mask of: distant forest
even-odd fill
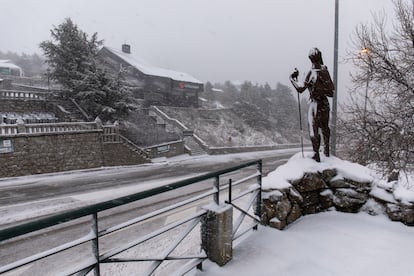
[[[31,55],[23,53],[21,55],[10,51],[6,53],[0,51],[0,60],[9,60],[13,63],[21,67],[24,73],[24,76],[30,77],[37,76],[41,76],[45,74],[47,68],[47,64],[45,64],[45,59],[37,54],[31,54]]]

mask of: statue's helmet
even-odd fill
[[[318,48],[314,47],[309,52],[309,58],[313,64],[314,63],[323,64],[322,54],[320,50]]]

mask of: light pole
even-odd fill
[[[335,0],[335,20],[334,43],[334,66],[333,79],[335,90],[334,96],[333,99],[332,115],[331,142],[331,151],[333,155],[336,155],[336,144],[337,136],[336,138],[337,120],[337,109],[338,87],[338,36],[339,14],[339,0]]]
[[[364,122],[363,127],[365,130],[366,126],[366,115],[367,107],[368,91],[369,87],[370,69],[370,53],[369,49],[365,47],[361,50],[361,54],[363,55],[367,55],[368,63],[367,70],[366,85],[364,103],[364,107],[363,118]]]

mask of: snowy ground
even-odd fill
[[[261,227],[258,233],[254,233],[236,247],[233,253],[233,260],[220,269],[216,264],[206,261],[204,267],[204,272],[194,273],[198,276],[243,275],[278,276],[293,276],[314,275],[323,276],[396,275],[413,275],[412,265],[414,240],[414,227],[409,227],[397,222],[390,221],[385,215],[371,216],[362,212],[358,214],[351,214],[329,211],[318,214],[305,216],[281,231],[268,227]],[[364,182],[374,182],[374,187],[378,185],[385,185],[385,181],[380,179],[376,172],[360,165],[341,160],[335,157],[322,157],[322,163],[317,163],[310,159],[311,153],[306,151],[304,159],[299,152],[287,162],[263,179],[263,188],[283,188],[290,185],[288,181],[302,177],[304,172],[314,172],[335,167],[338,171],[338,178],[346,178]],[[411,203],[414,199],[413,192],[414,180],[413,175],[405,176],[391,184],[395,188],[394,197],[403,202]]]
[[[414,257],[414,228],[396,222],[392,222],[383,215],[373,217],[365,213],[349,214],[332,211],[313,215],[309,215],[301,218],[286,229],[281,231],[267,227],[260,228],[235,248],[233,254],[233,260],[221,268],[215,264],[208,261],[204,262],[203,271],[194,274],[198,276],[244,275],[249,276],[255,275],[266,276],[311,276],[315,275],[322,276],[354,276],[409,275],[413,275],[412,261]]]

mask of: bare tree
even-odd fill
[[[354,52],[349,54],[357,70],[351,77],[355,86],[351,102],[345,106],[341,122],[342,132],[348,156],[356,161],[363,163],[375,162],[383,168],[385,174],[389,174],[393,171],[407,170],[414,163],[414,25],[413,2],[405,0],[397,0],[393,2],[394,6],[395,18],[390,27],[387,23],[387,17],[383,14],[373,15],[373,24],[360,24],[356,28],[353,40]]]

